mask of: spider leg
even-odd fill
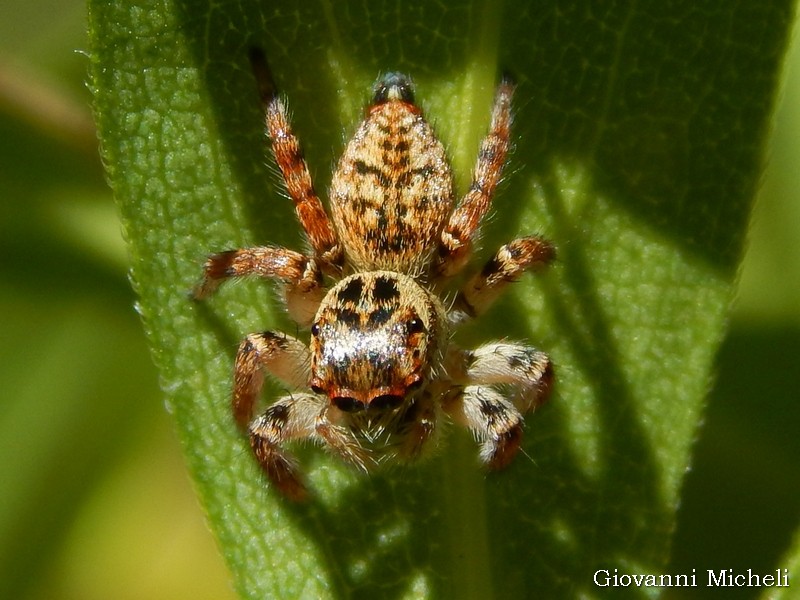
[[[517,343],[505,342],[497,342],[483,345],[471,351],[467,351],[456,348],[451,351],[450,364],[461,364],[460,371],[455,379],[460,382],[485,386],[507,385],[513,389],[511,399],[518,410],[524,414],[546,401],[552,389],[555,378],[551,361],[546,354],[534,348]]]
[[[284,334],[267,331],[262,333],[250,334],[241,343],[234,363],[234,380],[232,402],[233,414],[240,427],[246,428],[253,415],[253,410],[264,383],[265,372],[268,372],[293,389],[307,387],[310,376],[310,355],[306,345],[294,338]]]
[[[322,275],[317,261],[292,250],[276,247],[264,246],[222,252],[209,256],[204,266],[203,280],[195,289],[193,294],[196,299],[202,299],[213,293],[220,284],[227,279],[252,275],[268,278],[280,279],[286,284],[285,295],[288,311],[293,320],[302,325],[310,324],[324,295],[322,284]]]
[[[365,451],[351,432],[347,414],[330,404],[329,399],[324,396],[320,396],[326,405],[324,409],[318,414],[315,424],[315,431],[328,450],[339,456],[340,458],[366,472],[375,465],[374,459]]]
[[[314,251],[314,256],[318,258],[324,267],[328,267],[334,272],[340,271],[344,257],[342,250],[330,220],[317,195],[299,142],[293,131],[285,106],[276,93],[276,89],[269,66],[262,50],[258,48],[250,48],[250,65],[256,80],[269,136],[272,143],[272,150],[290,196],[294,203],[295,211]]]
[[[468,385],[450,402],[445,403],[445,411],[458,423],[470,429],[480,444],[480,459],[491,469],[500,469],[506,467],[516,455],[522,439],[522,416],[519,410],[497,390],[491,387],[478,385]]]
[[[258,85],[261,99],[265,114],[265,120],[275,159],[283,177],[288,192],[295,205],[296,214],[305,232],[316,257],[320,260],[322,266],[333,273],[340,272],[344,257],[342,249],[331,222],[315,191],[308,167],[298,140],[292,129],[285,105],[275,92],[275,87],[265,58],[261,50],[253,49],[250,54],[251,65]]]
[[[316,435],[315,425],[317,417],[326,406],[325,398],[309,393],[304,393],[280,398],[250,424],[249,431],[251,448],[260,466],[280,492],[291,499],[297,501],[304,500],[308,492],[300,477],[296,459],[292,455],[281,448],[282,444],[294,439],[312,438]]]
[[[463,391],[443,403],[444,409],[456,421],[469,428],[481,444],[480,457],[491,470],[506,467],[515,456],[521,443],[523,415],[545,401],[551,390],[554,379],[552,365],[547,355],[533,348],[514,343],[499,342],[485,345],[471,351],[454,348],[450,350],[448,358],[450,376],[456,386],[463,385]],[[506,395],[494,386],[509,386],[512,391]]]
[[[454,305],[451,320],[458,322],[468,317],[473,318],[485,312],[501,294],[509,283],[517,281],[526,270],[536,270],[550,263],[555,257],[555,248],[547,241],[538,237],[532,236],[517,239],[502,246],[484,266],[482,270],[471,277],[460,289]]]
[[[316,256],[326,265],[330,265],[336,272],[341,268],[343,260],[343,252],[330,220],[314,190],[309,171],[297,139],[291,128],[284,104],[279,98],[275,98],[266,106],[266,122],[274,156],[283,176],[289,194],[295,204],[295,209],[302,227],[305,231]]]
[[[491,204],[494,193],[501,176],[509,146],[511,115],[510,107],[514,86],[510,78],[504,77],[497,89],[493,106],[489,133],[482,141],[473,173],[472,182],[469,190],[451,215],[440,236],[438,261],[434,268],[434,275],[443,278],[451,276],[461,270],[469,259],[472,249],[472,245],[480,224]]]
[[[280,492],[295,501],[303,501],[308,493],[300,476],[296,459],[281,447],[287,441],[308,439],[320,443],[345,460],[365,470],[373,464],[372,460],[362,449],[347,427],[333,422],[330,413],[339,411],[330,405],[328,399],[322,395],[307,393],[301,393],[280,398],[250,424],[249,429],[251,447],[256,458],[263,470]]]

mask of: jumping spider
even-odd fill
[[[263,56],[255,51],[251,57],[261,93],[272,150],[311,248],[308,255],[274,245],[232,250],[209,256],[195,296],[203,299],[227,278],[255,275],[282,280],[289,314],[301,327],[311,327],[309,344],[283,333],[269,331],[248,335],[240,345],[235,361],[232,407],[237,424],[247,430],[254,455],[275,486],[290,499],[302,500],[307,493],[294,457],[283,448],[286,441],[310,439],[365,471],[386,458],[415,459],[433,445],[445,417],[470,429],[480,444],[480,458],[491,470],[507,466],[518,451],[521,439],[523,415],[546,399],[554,382],[551,362],[545,353],[519,343],[493,342],[468,351],[451,343],[451,332],[461,321],[481,315],[509,283],[517,280],[525,270],[544,266],[555,257],[553,245],[538,237],[520,237],[501,247],[479,272],[468,278],[449,303],[439,296],[446,283],[467,264],[480,223],[490,206],[509,148],[510,106],[514,85],[505,77],[496,90],[489,132],[481,144],[469,191],[455,207],[451,170],[443,146],[415,103],[412,81],[400,73],[389,73],[378,80],[365,118],[346,147],[331,181],[330,220],[317,194],[282,100],[275,95]],[[294,391],[274,402],[260,416],[252,417],[266,372]],[[325,277],[334,281],[327,289]]]

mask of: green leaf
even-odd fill
[[[793,7],[788,0],[732,5],[728,2],[619,4],[429,3],[293,2],[205,4],[166,0],[132,3],[91,0],[92,80],[105,159],[125,225],[141,314],[201,499],[242,597],[455,597],[604,595],[593,581],[594,571],[657,572],[666,564],[680,491],[725,322],[760,169]],[[303,246],[290,204],[266,163],[262,119],[246,55],[252,44],[264,47],[321,190],[327,189],[332,164],[359,118],[376,75],[389,70],[407,71],[416,79],[418,96],[451,153],[460,191],[465,190],[500,69],[507,69],[518,79],[514,154],[491,221],[485,225],[481,258],[512,236],[540,231],[556,243],[561,260],[547,275],[525,278],[490,314],[458,335],[464,346],[502,337],[532,341],[554,358],[559,383],[553,401],[528,418],[525,451],[507,472],[486,476],[478,469],[475,444],[462,432],[452,431],[439,455],[424,464],[362,477],[312,447],[299,452],[316,496],[307,506],[291,505],[267,488],[229,414],[230,371],[237,340],[250,331],[293,328],[263,281],[228,286],[202,305],[187,299],[208,252],[269,242],[298,249]]]
[[[791,583],[797,581],[800,574],[800,529],[795,531],[794,540],[782,560],[777,571],[770,573],[770,575],[775,575],[775,583],[781,588],[775,589],[767,586],[761,596],[765,600],[779,600],[790,599],[796,595],[791,589]],[[783,585],[788,582],[790,585]]]

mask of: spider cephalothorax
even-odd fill
[[[372,408],[393,408],[399,406],[410,393],[423,387],[429,379],[433,365],[439,361],[439,349],[446,335],[444,310],[436,297],[408,276],[388,271],[376,271],[354,274],[337,284],[327,295],[321,306],[311,330],[310,352],[312,357],[310,386],[314,391],[326,394],[334,405],[347,412]]]
[[[269,245],[210,255],[195,297],[206,297],[226,278],[253,275],[283,280],[289,316],[310,330],[308,344],[282,333],[268,332],[248,335],[239,347],[234,368],[233,412],[239,425],[247,429],[256,459],[280,491],[295,500],[307,494],[296,463],[283,445],[292,440],[311,439],[348,461],[367,470],[386,456],[414,460],[431,445],[445,417],[470,429],[481,444],[480,458],[492,469],[508,465],[520,446],[523,415],[547,398],[553,381],[551,362],[544,353],[518,343],[494,342],[468,352],[450,342],[451,328],[484,312],[508,283],[515,281],[526,271],[552,261],[555,249],[541,237],[520,237],[501,247],[482,269],[465,280],[447,309],[439,294],[469,260],[480,222],[488,210],[508,151],[512,83],[505,78],[497,89],[489,131],[480,148],[469,192],[454,206],[452,174],[443,147],[415,102],[411,79],[394,72],[379,79],[365,118],[347,145],[332,179],[329,219],[315,190],[282,101],[275,96],[262,54],[255,52],[252,57],[265,105],[267,127],[274,154],[312,250],[309,255]],[[273,402],[260,417],[252,417],[266,372],[285,384],[293,392]],[[327,289],[326,276],[335,282]]]

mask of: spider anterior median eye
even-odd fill
[[[365,409],[364,408],[364,404],[360,401],[351,397],[340,396],[338,397],[333,397],[331,401],[335,406],[344,412],[353,412]]]
[[[393,408],[398,406],[404,401],[404,397],[400,395],[390,394],[386,394],[375,397],[370,403],[370,407],[374,408],[383,409]]]
[[[320,328],[319,324],[315,323],[311,326],[310,331],[313,336],[315,336],[319,335],[320,329]]]

